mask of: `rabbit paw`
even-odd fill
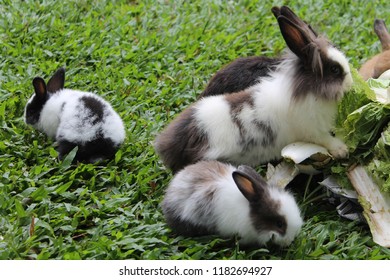
[[[332,140],[328,143],[327,148],[332,156],[337,159],[347,158],[348,156],[348,148],[344,142],[337,138],[332,138]]]

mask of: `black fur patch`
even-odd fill
[[[164,201],[162,205],[163,210],[166,221],[169,227],[177,234],[185,236],[199,236],[211,234],[215,233],[215,229],[212,225],[205,226],[193,223],[193,222],[182,219],[176,208],[174,208],[170,205]],[[207,215],[205,208],[210,208],[210,204],[206,205],[211,201],[198,201],[203,205],[198,205],[199,211],[196,213],[194,213],[194,216],[202,215],[201,216]]]
[[[61,104],[60,111],[62,113],[65,107],[66,103],[64,102]]]
[[[51,93],[55,93],[63,89],[64,88],[65,78],[65,69],[61,67],[61,68],[58,69],[49,80],[47,84],[47,92]]]
[[[347,73],[345,73],[343,67],[337,62],[327,57],[326,51],[330,46],[329,42],[322,38],[316,39],[316,44],[311,46],[310,61],[297,60],[296,68],[298,69],[294,74],[293,94],[294,98],[298,100],[305,97],[309,94],[313,94],[320,99],[331,100],[338,100],[341,87]],[[313,63],[314,60],[317,63]]]
[[[117,149],[117,148],[114,144],[111,139],[105,138],[100,138],[84,143],[73,143],[66,140],[59,140],[58,142],[59,146],[58,146],[57,150],[59,154],[59,159],[61,160],[74,148],[78,145],[78,150],[74,159],[74,162],[92,163],[98,160],[103,159],[101,160],[109,159],[113,158]]]
[[[259,198],[259,201],[250,204],[250,214],[252,223],[256,230],[260,232],[265,232],[274,231],[278,232],[282,236],[286,234],[287,228],[287,223],[285,218],[277,213],[280,207],[279,203],[272,200],[267,193],[263,197]]]
[[[41,113],[42,110],[44,106],[48,99],[42,100],[42,98],[38,98],[36,95],[26,107],[26,123],[30,125],[32,125],[36,124],[39,120]]]
[[[84,96],[79,99],[84,103],[84,105],[91,113],[90,117],[93,118],[93,122],[91,123],[95,124],[101,122],[102,122],[104,115],[104,105],[102,102],[95,98],[91,96]]]
[[[61,140],[57,142],[59,143],[58,144],[57,151],[59,155],[59,159],[62,160],[66,157],[67,154],[71,151],[77,146],[79,146],[75,143],[73,143],[65,140]]]
[[[197,225],[187,221],[183,220],[179,217],[177,216],[173,213],[170,214],[168,213],[165,214],[166,218],[166,221],[168,225],[176,234],[180,235],[193,237],[213,234],[216,230],[215,229],[200,225]],[[169,209],[169,208],[165,210],[168,211],[174,211],[174,209]]]
[[[167,128],[163,130],[156,140],[155,144],[155,148],[165,165],[175,173],[188,165],[196,162],[202,158],[206,149],[208,148],[208,142],[207,135],[200,131],[194,118],[195,108],[193,107],[189,107],[184,111],[169,124]]]
[[[195,208],[194,215],[197,217],[199,217],[199,220],[207,220],[211,218],[210,215],[210,209],[211,205],[214,205],[213,201],[215,192],[215,189],[212,189],[207,192],[205,197],[201,200],[197,200],[196,202],[196,206],[198,207]],[[202,185],[198,187],[203,187],[203,185]]]
[[[279,58],[272,58],[253,56],[255,57],[238,58],[220,70],[212,77],[207,86],[200,96],[201,97],[231,93],[242,91],[254,85],[259,82],[261,78],[270,76],[270,75],[281,61]]]
[[[170,223],[171,228],[175,230],[178,234],[189,236],[197,236],[216,233],[214,228],[210,222],[207,227],[202,225],[191,222],[186,221],[178,217],[170,220],[171,224]],[[206,194],[203,200],[197,200],[195,210],[193,214],[197,220],[205,221],[210,219],[210,208],[212,204],[213,206],[212,199],[213,201],[215,191],[211,191]]]
[[[260,122],[256,120],[253,121],[253,122],[260,131],[262,131],[265,137],[262,140],[262,146],[265,147],[272,145],[275,141],[276,140],[276,136],[274,131],[270,125],[265,122]]]
[[[253,144],[254,139],[248,140],[246,136],[247,132],[247,131],[244,125],[241,120],[238,116],[244,107],[246,105],[250,107],[253,107],[254,105],[252,96],[247,92],[239,92],[241,93],[237,93],[226,95],[225,98],[228,102],[230,106],[231,117],[233,121],[239,130],[241,141],[240,140],[240,145],[244,146],[243,150],[246,151],[250,148],[245,146],[248,144],[252,146],[256,144],[254,142]]]

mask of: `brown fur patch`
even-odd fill
[[[251,107],[255,106],[254,105],[254,100],[252,95],[251,92],[247,91],[243,91],[236,93],[228,95],[227,95],[223,98],[229,103],[231,110],[232,114],[236,114],[240,112],[245,105],[249,105]]]
[[[383,20],[376,19],[374,22],[374,30],[378,37],[381,43],[382,49],[382,51],[390,50],[390,35]]]
[[[374,78],[378,78],[381,74],[390,69],[390,50],[389,50],[380,54],[380,56],[375,66],[373,77]]]
[[[255,109],[254,99],[252,93],[249,91],[244,91],[232,94],[231,94],[224,97],[230,106],[231,117],[233,122],[237,127],[239,131],[240,135],[240,144],[243,148],[243,152],[245,152],[260,144],[264,147],[266,147],[274,143],[276,136],[270,125],[265,122],[261,122],[255,119],[252,122],[257,128],[260,131],[264,134],[264,137],[258,138],[249,137],[248,130],[244,125],[239,117],[239,115],[245,106],[246,106],[252,109]]]
[[[387,30],[385,23],[383,20],[376,19],[374,23],[374,30],[378,37],[381,42],[382,48],[382,53],[376,55],[364,63],[359,70],[359,73],[365,81],[370,78],[378,78],[381,74],[390,69],[390,35]]]
[[[244,139],[246,131],[244,126],[240,119],[239,120],[238,116],[244,107],[246,105],[252,107],[254,106],[254,102],[253,98],[250,93],[246,91],[241,92],[228,95],[225,96],[225,100],[229,103],[230,107],[230,111],[232,120],[238,128],[240,133],[241,139]]]
[[[364,80],[366,80],[372,77],[374,77],[375,67],[376,64],[380,56],[380,54],[378,54],[367,61],[363,64],[359,70],[359,74],[361,75]]]
[[[157,137],[155,143],[155,147],[156,151],[160,156],[165,165],[175,173],[188,165],[196,162],[201,159],[208,148],[208,139],[206,134],[199,130],[194,115],[196,109],[193,107],[189,107],[176,117]]]
[[[257,126],[258,130],[262,131],[265,137],[263,137],[262,142],[263,143],[261,143],[263,147],[266,147],[273,144],[276,140],[276,135],[274,131],[270,125],[264,122],[260,122],[256,120],[254,120],[253,123]]]
[[[213,182],[222,177],[227,175],[229,169],[228,169],[227,165],[217,161],[212,160],[208,161],[201,161],[195,164],[186,167],[186,169],[192,176],[194,180],[190,183],[193,185],[207,185]]]

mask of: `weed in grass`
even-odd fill
[[[367,227],[338,217],[333,206],[323,199],[323,190],[317,187],[316,180],[304,177],[292,187],[298,198],[306,221],[301,233],[289,248],[241,248],[235,239],[227,240],[214,236],[187,238],[173,235],[165,223],[159,204],[172,175],[162,166],[151,145],[156,134],[177,114],[197,98],[212,75],[225,64],[238,57],[254,55],[274,56],[281,53],[285,45],[270,9],[273,4],[282,5],[283,1],[270,2],[253,0],[241,1],[125,1],[121,0],[75,1],[18,1],[0,0],[0,242],[0,259],[390,259],[390,251],[374,244]],[[70,165],[68,161],[59,162],[52,141],[42,134],[27,127],[22,118],[24,106],[33,91],[31,81],[34,76],[47,77],[62,65],[67,69],[66,87],[95,92],[109,101],[125,122],[127,139],[113,161],[103,163]],[[318,1],[304,0],[288,5],[318,30],[324,33],[347,54],[353,66],[357,67],[370,56],[378,52],[380,47],[372,28],[374,18],[386,18],[390,5],[390,1]]]

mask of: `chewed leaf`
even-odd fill
[[[284,158],[292,160],[294,163],[298,164],[308,159],[312,159],[315,162],[323,162],[329,160],[331,157],[327,149],[322,146],[316,144],[301,142],[295,142],[284,147],[281,153]]]
[[[332,158],[327,149],[322,146],[316,144],[301,142],[297,142],[290,144],[283,148],[281,153],[283,158],[284,158],[288,161],[295,163],[300,172],[308,174],[314,174],[318,173],[318,169],[322,168],[330,162]]]
[[[268,184],[276,186],[281,188],[285,188],[299,173],[299,171],[297,167],[293,164],[283,161],[281,163],[274,167],[273,165],[269,163],[267,167],[267,172],[266,176]]]

